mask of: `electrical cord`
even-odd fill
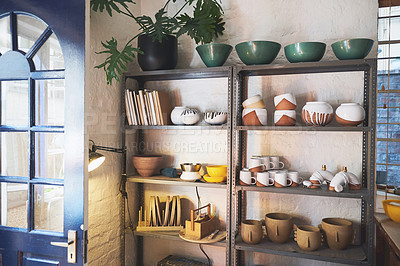
[[[209,257],[203,249],[202,246],[202,244],[199,244],[199,247],[202,252],[206,257],[208,262],[208,265],[211,266],[211,264],[212,266],[211,261]]]
[[[197,202],[197,208],[200,208],[201,207],[201,203],[200,196],[198,191],[198,187],[196,185],[195,190],[196,188]],[[197,213],[198,215],[200,212],[200,210],[198,210]]]

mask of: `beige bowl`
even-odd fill
[[[162,155],[133,155],[132,160],[133,164],[140,176],[147,177],[155,175],[160,170],[162,161],[163,160]]]
[[[262,99],[260,95],[257,95],[253,96],[244,101],[242,104],[245,109],[248,108],[266,108],[266,106]]]

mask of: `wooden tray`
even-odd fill
[[[185,233],[185,229],[184,229],[179,232],[179,237],[184,240],[189,242],[202,244],[202,243],[206,244],[213,243],[220,241],[226,238],[226,231],[220,231],[211,239],[207,239],[208,236],[205,237],[199,240],[193,239],[189,237],[186,237]]]

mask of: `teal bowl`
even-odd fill
[[[249,65],[270,64],[276,57],[280,51],[281,45],[278,43],[270,41],[246,41],[248,42],[243,42],[236,45],[235,49],[240,59],[244,64]]]
[[[230,54],[233,48],[231,45],[219,43],[207,43],[209,44],[205,44],[197,46],[196,49],[202,60],[207,67],[213,67],[222,66],[225,62]]]
[[[285,46],[284,51],[285,51],[285,55],[288,61],[292,63],[305,62],[313,62],[320,61],[323,56],[325,52],[326,46],[326,44],[321,42],[299,42],[301,43],[296,43]]]
[[[364,38],[359,38],[355,39],[350,39],[338,41],[332,44],[331,45],[332,48],[335,55],[339,60],[343,60],[362,59],[366,57],[369,53],[372,48],[374,41],[370,39]]]

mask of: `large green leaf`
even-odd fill
[[[104,63],[103,63],[94,67],[99,68],[103,68],[106,73],[107,79],[107,83],[111,85],[113,78],[118,82],[120,81],[119,76],[124,72],[122,71],[127,71],[127,63],[132,62],[135,57],[135,52],[144,53],[140,49],[136,48],[129,44],[124,47],[122,51],[119,51],[117,47],[117,40],[113,39],[106,41],[106,43],[102,42],[102,46],[106,49],[100,52],[97,52],[97,54],[109,54]]]
[[[111,17],[112,15],[112,10],[116,11],[117,13],[121,13],[121,10],[118,5],[120,5],[126,9],[128,9],[127,3],[137,4],[131,0],[90,0],[90,4],[93,11],[97,12],[98,10],[103,13],[104,9],[108,12],[108,13]]]

